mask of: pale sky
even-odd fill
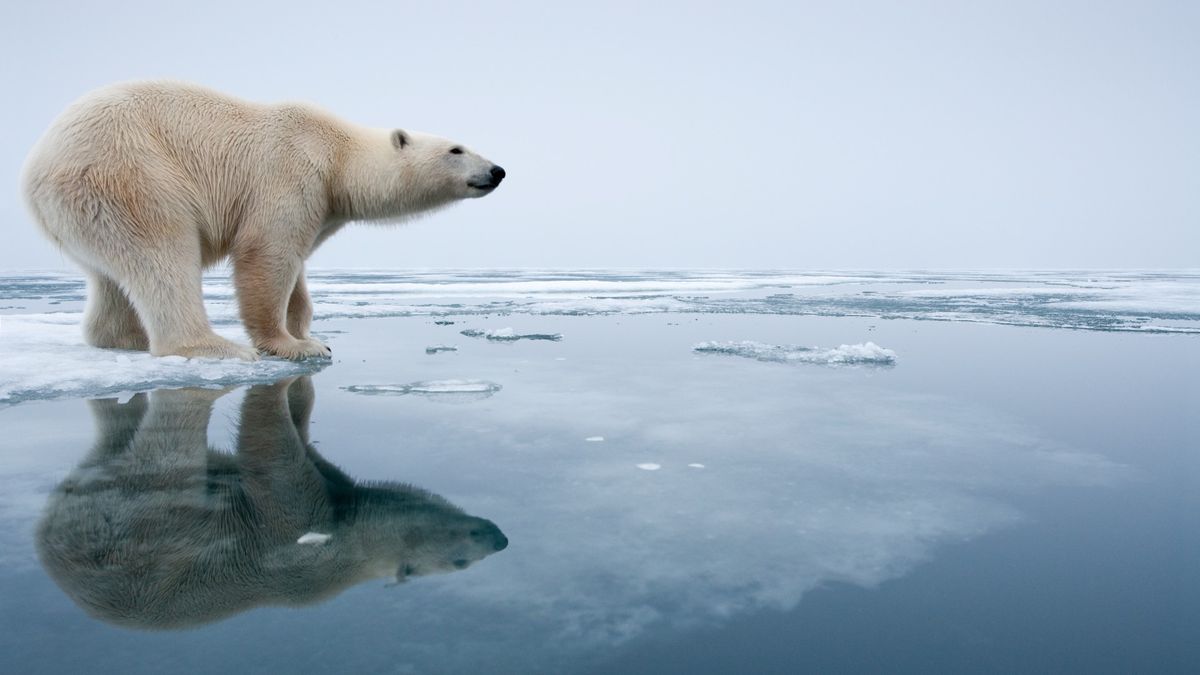
[[[1200,267],[1200,2],[879,2],[575,3],[234,2],[110,2],[6,2],[0,12],[0,75],[8,93],[0,149],[1,270],[73,268],[37,231],[19,198],[18,175],[26,153],[55,116],[79,94],[114,81],[152,77],[187,79],[256,101],[310,101],[358,123],[436,133],[463,142],[506,168],[509,177],[495,193],[399,227],[353,226],[336,235],[309,264],[330,267],[732,267],[757,268]]]

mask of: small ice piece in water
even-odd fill
[[[471,394],[489,396],[503,388],[498,384],[483,380],[459,379],[422,381],[405,384],[385,385],[352,385],[341,388],[348,392],[370,395],[400,395],[415,394],[432,395]]]
[[[896,353],[892,350],[883,348],[873,342],[869,342],[852,345],[844,344],[834,348],[771,345],[753,341],[698,342],[692,349],[697,352],[735,355],[770,362],[803,363],[823,365],[895,365]]]
[[[500,385],[488,381],[480,380],[451,379],[432,381],[418,382],[407,385],[409,393],[438,394],[479,393],[491,393],[501,389]]]
[[[436,325],[451,325],[455,324],[455,321],[449,320],[435,320],[433,323]]]
[[[506,328],[485,330],[477,329],[468,329],[460,331],[460,334],[469,337],[483,337],[489,340],[496,341],[539,340],[558,341],[562,340],[562,335],[558,333],[533,333],[523,334],[517,333],[512,327],[504,327]]]
[[[605,436],[591,436],[584,439],[585,441],[590,442],[601,442],[605,440]]]
[[[425,351],[428,354],[436,354],[442,352],[452,352],[458,350],[457,346],[437,344],[439,345],[426,346]]]
[[[512,340],[519,339],[515,331],[511,326],[499,329],[485,331],[484,335],[489,339],[502,340]]]
[[[689,463],[687,466],[691,468],[701,469],[705,469],[705,465],[701,463]]]
[[[329,539],[330,541],[332,535],[314,532],[309,532],[299,537],[296,543],[303,545],[318,545],[325,544]]]
[[[641,463],[636,465],[639,469],[650,471],[656,471],[661,469],[661,465],[656,463]]]

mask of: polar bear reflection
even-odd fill
[[[70,597],[92,615],[109,622],[140,628],[176,628],[219,620],[259,605],[303,605],[330,598],[353,584],[380,577],[406,577],[459,570],[507,546],[507,539],[491,521],[467,515],[440,497],[411,486],[394,483],[357,483],[321,457],[308,442],[307,426],[313,400],[311,382],[306,378],[249,388],[243,405],[235,455],[209,449],[206,431],[213,403],[223,392],[207,390],[160,390],[119,405],[114,399],[90,401],[99,438],[92,452],[52,494],[37,533],[38,552],[47,571]],[[311,532],[332,535],[325,544],[301,544],[296,540]]]

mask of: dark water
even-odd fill
[[[1200,348],[1194,336],[1098,332],[867,318],[704,314],[460,317],[454,325],[435,325],[434,316],[320,321],[338,359],[310,378],[222,390],[161,390],[116,400],[32,401],[2,409],[0,648],[7,672],[598,672],[1195,672],[1200,669],[1200,383]],[[870,340],[897,352],[894,367],[822,367],[692,353],[697,341],[744,340],[833,346]],[[346,388],[452,380],[494,383],[473,393],[433,394],[406,389],[370,396]],[[458,330],[505,326],[529,334],[563,334],[563,340],[502,342],[462,337]],[[295,543],[309,532],[331,535],[325,543]],[[459,351],[425,354],[435,344],[454,344]]]

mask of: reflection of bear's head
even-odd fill
[[[303,605],[334,596],[351,585],[373,578],[392,577],[401,582],[410,577],[461,569],[507,546],[507,539],[492,522],[465,514],[442,498],[414,487],[396,483],[358,484],[320,456],[306,440],[313,397],[309,379],[250,387],[241,412],[236,455],[210,450],[206,434],[212,403],[221,393],[208,390],[159,390],[121,405],[112,400],[91,401],[99,438],[93,451],[50,497],[37,534],[38,554],[51,577],[85,610],[103,620],[138,628],[176,628],[218,620],[259,605]]]

